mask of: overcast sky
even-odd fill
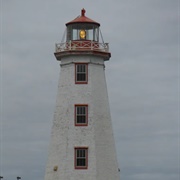
[[[111,112],[119,166],[121,170],[120,174],[121,180],[180,180],[180,143],[179,99],[180,66],[178,46],[179,40],[180,2],[179,0],[75,0],[0,0],[0,72],[0,176],[4,176],[4,180],[15,180],[17,176],[21,176],[23,180],[44,180],[47,155],[58,84],[59,72],[59,63],[54,58],[55,43],[61,42],[65,28],[65,24],[79,15],[82,8],[86,8],[86,15],[101,24],[101,29],[105,43],[109,41],[112,58],[106,64],[106,74]]]

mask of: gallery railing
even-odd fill
[[[109,52],[109,47],[108,43],[101,43],[94,41],[68,41],[70,42],[58,43],[55,45],[55,52],[59,52],[73,50],[93,50],[105,52]]]

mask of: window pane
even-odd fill
[[[80,72],[81,65],[77,65],[77,72]]]
[[[77,108],[78,112],[77,110],[77,115],[84,115],[85,113],[85,111],[86,107],[84,106],[78,106]]]
[[[80,72],[85,72],[85,65],[82,65],[82,71]]]
[[[77,152],[77,157],[80,157],[80,154],[78,149]]]
[[[77,116],[77,123],[86,123],[86,117],[84,116]]]
[[[81,159],[81,166],[86,166],[85,159]]]
[[[85,158],[85,150],[82,150],[82,156],[80,156]]]
[[[90,40],[93,40],[93,29],[90,29],[88,32],[88,37],[86,37]]]
[[[73,29],[73,36],[72,40],[76,40],[77,38],[77,30],[75,29]]]
[[[78,72],[83,72],[84,68],[84,65],[80,65],[80,71]]]
[[[77,166],[80,166],[80,159],[77,159]]]
[[[80,109],[77,105],[76,110],[76,114],[79,115],[80,113]]]
[[[77,74],[77,81],[86,81],[86,74],[79,74],[81,73]]]
[[[86,160],[84,159],[77,159],[77,166],[86,166]]]
[[[86,65],[79,64],[78,66],[77,64],[77,72],[79,73],[87,71],[86,70]]]
[[[81,107],[81,114],[84,115],[85,113],[85,107]]]

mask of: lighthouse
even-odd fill
[[[66,28],[63,42],[56,44],[55,52],[54,54],[57,60],[60,61],[60,74],[56,104],[53,120],[50,143],[45,176],[45,180],[120,180],[114,139],[109,105],[105,74],[105,61],[109,60],[111,56],[108,44],[103,42],[99,23],[87,17],[85,9],[81,9],[81,15],[71,21],[66,23]]]

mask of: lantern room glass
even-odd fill
[[[94,41],[98,42],[99,40],[99,26],[95,24],[88,23],[84,24],[82,23],[79,23],[75,24],[71,24],[67,26],[67,39],[66,37],[67,42],[71,40],[73,41],[82,40],[87,40]],[[82,32],[84,33],[85,30],[85,36],[81,36]]]

